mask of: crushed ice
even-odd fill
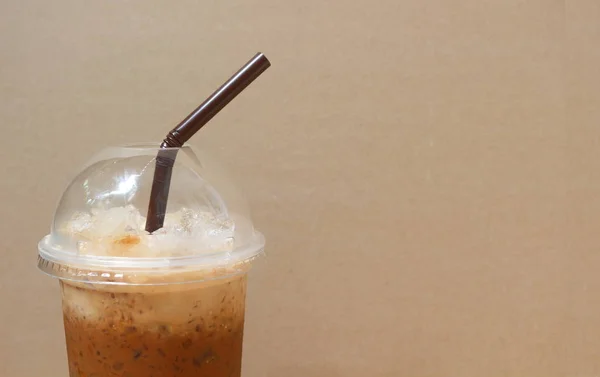
[[[107,255],[115,252],[114,247],[106,242],[125,236],[137,236],[140,240],[139,244],[128,247],[127,255],[142,257],[173,256],[228,250],[232,247],[235,227],[233,221],[228,219],[224,220],[216,217],[212,213],[200,211],[188,208],[183,208],[175,212],[167,213],[163,228],[156,231],[151,235],[144,230],[146,220],[134,206],[129,205],[124,207],[116,207],[108,209],[92,209],[90,213],[76,213],[66,225],[65,231],[79,240],[77,244],[79,253],[95,255]]]

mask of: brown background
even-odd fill
[[[48,230],[54,205],[66,183],[92,152],[109,144],[162,139],[165,132],[259,49],[267,53],[274,66],[192,141],[222,158],[248,194],[258,228],[267,233],[269,258],[251,276],[244,369],[246,377],[539,376],[600,376],[600,239],[600,100],[600,2],[547,0],[368,0],[40,1],[10,1],[0,3],[0,122],[4,137],[0,158],[5,178],[0,179],[3,225],[0,234],[0,376],[66,376],[66,365],[57,283],[35,271],[36,243]]]

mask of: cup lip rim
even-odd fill
[[[176,257],[131,257],[109,256],[80,255],[72,251],[61,250],[51,245],[52,234],[49,234],[43,237],[38,244],[38,256],[47,261],[61,265],[93,269],[117,269],[141,271],[146,270],[155,270],[178,268],[188,268],[201,270],[205,269],[225,267],[249,261],[264,252],[265,242],[264,234],[254,230],[253,238],[243,245],[228,251],[220,251]]]

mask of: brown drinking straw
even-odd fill
[[[178,149],[235,97],[271,65],[268,60],[261,52],[257,54],[171,131],[168,134],[160,146],[156,159],[156,164],[150,198],[145,229],[151,233],[163,227],[167,206],[172,170]]]

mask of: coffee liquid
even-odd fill
[[[240,377],[241,370],[246,284],[246,274],[200,283],[177,284],[161,286],[90,286],[62,281],[63,309],[70,377],[166,377],[171,376],[192,377]]]

